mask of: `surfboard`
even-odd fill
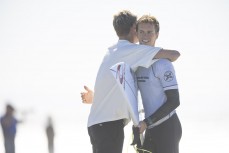
[[[124,102],[127,103],[128,107],[128,110],[130,114],[130,116],[134,125],[134,126],[138,126],[139,122],[138,102],[137,91],[137,87],[136,80],[131,69],[129,65],[123,62],[120,62],[110,67],[110,71],[114,77],[121,91],[125,98]]]

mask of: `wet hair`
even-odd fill
[[[148,15],[143,15],[142,17],[138,19],[136,27],[137,32],[138,30],[138,25],[141,23],[149,23],[153,25],[154,25],[155,31],[158,33],[160,29],[160,26],[158,21],[154,16]]]
[[[137,17],[137,16],[133,14],[129,11],[128,10],[124,10],[118,13],[119,14],[114,15],[113,22],[113,26],[116,32],[116,33],[119,37],[121,36],[125,36],[129,34],[131,28],[135,23],[136,25]]]

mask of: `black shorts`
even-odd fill
[[[180,122],[176,113],[174,115],[164,122],[157,126],[150,129],[147,129],[145,135],[145,139],[143,144],[143,148],[140,149],[147,150],[147,151],[143,152],[140,151],[140,153],[149,153],[148,150],[149,151],[153,153],[179,153],[179,144],[182,134],[182,130]]]
[[[91,143],[92,145],[93,153],[122,153],[123,144],[124,140],[124,125],[123,120],[118,120],[116,121],[106,122],[94,125],[90,127],[88,127],[88,133],[90,137]]]

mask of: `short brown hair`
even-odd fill
[[[118,13],[119,14],[114,15],[113,24],[115,30],[117,35],[120,36],[124,36],[129,34],[131,27],[135,24],[137,20],[137,16],[132,14],[131,12],[127,10],[124,10]]]
[[[149,15],[143,15],[142,17],[138,19],[136,27],[137,32],[138,30],[138,25],[141,23],[148,23],[153,24],[157,33],[159,32],[160,28],[158,20],[153,16]]]

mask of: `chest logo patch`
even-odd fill
[[[164,80],[168,82],[172,81],[174,77],[173,73],[170,71],[166,71],[164,74]]]

